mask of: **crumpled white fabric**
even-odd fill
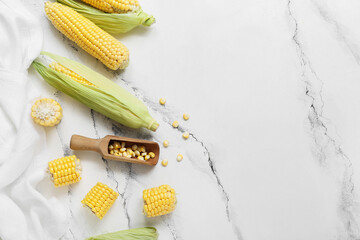
[[[41,96],[29,84],[27,70],[34,59],[39,55],[42,45],[43,36],[40,24],[25,8],[19,0],[0,0],[0,239],[7,240],[46,239],[46,240],[59,239],[64,233],[67,226],[67,216],[62,204],[55,198],[44,197],[35,187],[46,175],[45,169],[47,161],[46,138],[44,128],[34,124],[30,115],[31,106],[35,98]]]

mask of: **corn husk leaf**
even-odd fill
[[[154,240],[158,239],[158,234],[156,228],[150,227],[147,227],[143,228],[138,228],[114,232],[100,235],[87,238],[86,240]]]
[[[56,0],[60,3],[68,6],[84,16],[93,22],[98,26],[104,30],[112,34],[119,34],[128,32],[134,28],[141,25],[146,26],[152,25],[155,21],[154,17],[144,12],[141,8],[135,12],[125,13],[106,13],[90,6],[86,4],[72,0]]]
[[[57,89],[79,101],[98,112],[126,126],[133,128],[137,128],[144,127],[154,131],[158,128],[159,124],[152,118],[143,102],[118,85],[102,75],[83,65],[77,62],[58,55],[47,52],[42,52],[42,54],[48,56],[60,64],[68,68],[83,77],[96,86],[96,87],[79,83],[75,81],[66,75],[42,64],[38,58],[32,64],[32,65],[44,79],[44,80]]]

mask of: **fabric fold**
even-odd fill
[[[35,188],[44,178],[49,177],[45,173],[46,164],[49,160],[46,148],[46,136],[44,128],[34,124],[30,114],[32,102],[41,95],[29,83],[27,70],[33,60],[39,55],[42,45],[43,36],[40,24],[25,8],[19,0],[0,0],[0,125],[0,239],[5,240],[41,239],[52,240],[59,239],[65,232],[68,226],[66,212],[62,204],[55,198],[46,198]]]

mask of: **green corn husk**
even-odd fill
[[[158,234],[156,228],[151,227],[147,227],[143,228],[138,228],[114,232],[100,235],[87,238],[87,239],[84,240],[154,240],[158,239]]]
[[[152,118],[143,102],[115,83],[98,73],[78,62],[47,52],[41,52],[41,54],[48,56],[58,63],[78,74],[96,86],[96,87],[79,83],[66,75],[51,68],[45,66],[37,59],[33,61],[32,65],[47,83],[84,104],[90,108],[126,126],[133,128],[138,128],[145,127],[155,132],[159,125],[156,120]]]
[[[140,25],[147,26],[152,25],[155,21],[154,17],[144,12],[141,8],[135,12],[125,13],[106,13],[90,6],[89,5],[72,0],[57,0],[57,2],[66,5],[84,16],[93,22],[98,26],[109,33],[116,34],[125,33]]]

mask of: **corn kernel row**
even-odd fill
[[[123,142],[114,141],[109,144],[108,151],[109,149],[109,154],[121,157],[134,158],[147,161],[147,160],[155,158],[155,153],[151,152],[148,153],[145,146],[139,146],[135,144],[134,144],[130,147],[126,147],[126,143],[124,142]]]

